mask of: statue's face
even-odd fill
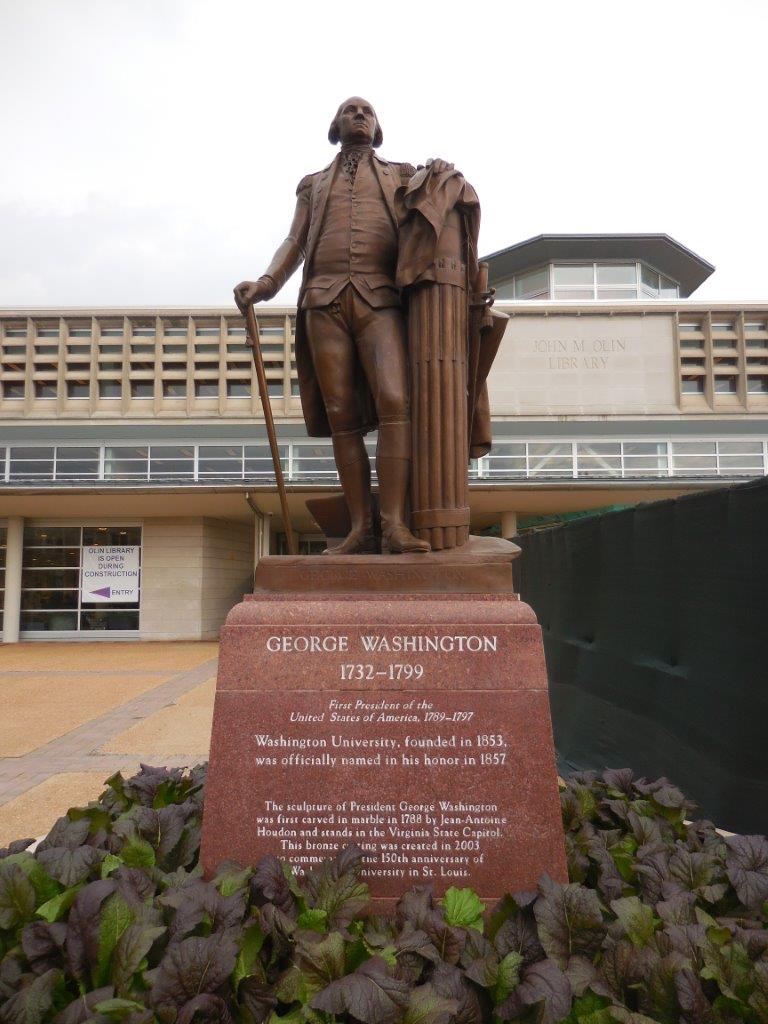
[[[351,97],[342,105],[340,115],[338,119],[339,135],[342,143],[372,144],[377,123],[375,112],[371,104],[360,97]]]

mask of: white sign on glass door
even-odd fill
[[[81,598],[82,602],[119,603],[139,602],[140,546],[95,545],[82,547]]]

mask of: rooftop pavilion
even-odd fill
[[[489,265],[489,279],[498,299],[584,301],[594,300],[617,301],[688,298],[714,271],[714,266],[666,234],[541,234],[483,257]]]

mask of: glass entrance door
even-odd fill
[[[137,634],[139,627],[140,589],[136,587],[131,600],[121,600],[120,589],[112,584],[121,571],[110,567],[125,564],[126,558],[140,567],[141,555],[141,526],[27,526],[24,531],[21,614],[20,629],[27,639],[60,634],[94,636],[105,633]],[[95,562],[93,548],[103,548],[107,566],[103,581],[86,585],[83,573],[85,566]]]

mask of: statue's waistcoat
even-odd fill
[[[399,293],[395,283],[397,255],[397,233],[391,214],[372,164],[372,156],[360,161],[353,185],[341,168],[337,166],[330,188],[302,299],[303,308],[314,308],[332,303],[346,285],[351,283],[366,301],[376,309],[399,304]]]

